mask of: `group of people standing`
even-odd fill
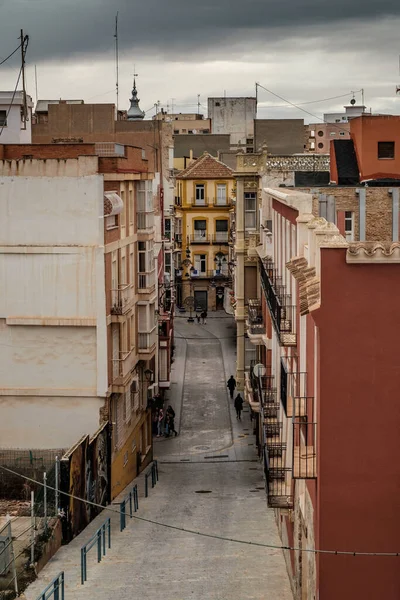
[[[207,314],[207,312],[206,311],[202,311],[200,314],[200,315],[196,313],[196,317],[198,325],[199,324],[206,324]]]
[[[238,393],[234,401],[234,405],[236,412],[236,418],[241,421],[241,413],[243,409],[243,400],[240,394],[241,393]],[[227,386],[229,390],[231,400],[234,396],[234,392],[236,388],[236,381],[233,375],[231,375],[227,383]]]
[[[176,432],[174,423],[175,417],[175,413],[170,404],[164,414],[163,408],[158,408],[153,414],[153,434],[159,437],[163,436],[168,437],[172,434],[178,435],[177,430]]]

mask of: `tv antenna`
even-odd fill
[[[116,102],[117,110],[118,112],[119,104],[119,57],[118,36],[118,10],[116,15],[115,22],[115,32],[114,36],[115,40],[115,48],[116,68]]]

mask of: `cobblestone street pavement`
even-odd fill
[[[179,434],[176,438],[155,440],[155,454],[159,463],[159,482],[145,500],[143,489],[143,474],[139,478],[139,517],[209,534],[279,546],[280,542],[275,523],[273,510],[267,508],[262,471],[254,444],[253,427],[246,407],[241,421],[236,420],[232,402],[227,396],[226,381],[235,371],[234,321],[224,313],[211,314],[206,325],[188,324],[185,317],[176,316],[176,354],[168,400],[176,411],[176,424]],[[88,582],[80,586],[80,548],[109,514],[105,511],[78,538],[58,552],[26,592],[26,598],[34,600],[51,579],[63,569],[66,575],[66,599],[105,600],[153,600],[159,597],[165,600],[292,600],[284,558],[280,549],[270,549],[205,537],[133,519],[129,520],[125,532],[119,533],[119,515],[112,513],[112,547],[100,564],[95,563],[94,552],[88,563]]]

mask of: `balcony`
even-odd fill
[[[155,275],[155,270],[143,273],[138,273],[138,293],[148,293],[152,292],[155,288],[155,282],[156,280]]]
[[[225,201],[222,201],[215,198],[212,199],[212,204],[214,208],[228,208],[232,206],[232,201],[230,198],[226,198]]]
[[[225,273],[220,270],[212,270],[200,271],[195,269],[192,271],[190,271],[190,279],[213,279],[211,278],[221,279],[228,278],[228,273]]]
[[[175,243],[178,247],[182,247],[182,233],[175,233],[174,239]]]
[[[221,244],[227,245],[229,242],[229,235],[228,231],[222,231],[220,232],[216,232],[212,237],[212,243],[218,245],[223,245]]]
[[[189,237],[190,244],[210,244],[211,242],[211,235],[208,235],[205,231],[201,230],[202,231],[196,231],[194,235],[190,235],[190,239]]]
[[[120,284],[117,289],[111,289],[111,310],[110,308],[111,315],[123,315],[127,313],[130,309],[130,305],[131,295],[130,293],[131,287],[129,284]]]
[[[266,328],[263,321],[263,317],[261,309],[261,304],[260,300],[256,299],[249,299],[248,308],[247,333],[249,338],[251,342],[257,345],[263,343],[263,336],[266,332]]]
[[[193,198],[191,198],[188,202],[189,206],[197,208],[198,207],[207,207],[211,205],[212,205],[212,199],[208,198],[199,199]]]
[[[149,332],[144,333],[138,332],[138,351],[140,355],[152,353],[154,351],[157,341],[157,327],[156,326]]]
[[[123,386],[129,376],[134,365],[134,354],[133,349],[129,351],[119,352],[119,358],[112,359],[112,386]],[[115,389],[112,391],[118,392],[119,390]]]
[[[261,273],[261,282],[271,317],[272,323],[277,334],[280,345],[285,346],[296,346],[297,340],[297,335],[295,331],[296,323],[296,307],[291,304],[291,296],[286,294],[285,287],[282,282],[282,278],[278,274],[278,272],[271,261],[260,261]]]
[[[317,455],[316,451],[317,445],[317,428],[315,404],[315,399],[311,396],[294,396],[293,425],[293,477],[296,479],[312,479],[317,477]]]
[[[154,226],[154,212],[137,212],[137,229],[138,233],[152,233]]]

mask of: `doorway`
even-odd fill
[[[195,311],[198,312],[207,311],[208,303],[208,295],[207,291],[203,290],[195,290],[194,293],[195,306],[194,307]]]
[[[224,307],[224,291],[225,291],[224,287],[217,287],[216,290],[216,310],[222,310]]]

